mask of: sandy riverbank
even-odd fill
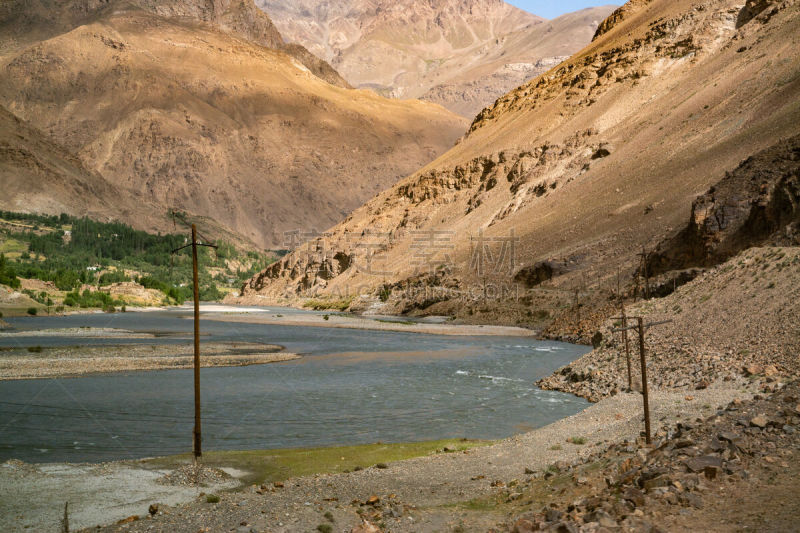
[[[443,335],[479,336],[486,335],[535,337],[537,332],[525,328],[509,326],[483,325],[469,325],[429,323],[406,321],[382,321],[365,317],[335,314],[285,314],[265,308],[259,312],[248,312],[232,306],[228,311],[203,312],[201,319],[206,320],[260,324],[300,326],[407,332]]]
[[[0,380],[39,379],[63,377],[75,377],[101,373],[193,368],[193,345],[188,342],[180,344],[126,344],[95,346],[35,347],[4,349],[0,352]],[[300,358],[297,354],[282,352],[281,346],[242,342],[238,343],[206,343],[202,344],[201,367],[243,366],[288,361]]]

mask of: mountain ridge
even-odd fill
[[[481,109],[509,90],[533,77],[570,55],[589,42],[597,26],[614,6],[590,8],[549,21],[516,8],[500,0],[441,0],[426,2],[400,1],[330,0],[321,4],[309,1],[288,3],[284,0],[259,0],[258,5],[272,17],[282,33],[299,42],[328,61],[354,86],[368,88],[395,98],[421,98],[439,103],[463,116],[472,117]]]
[[[368,92],[330,85],[282,50],[270,49],[191,18],[159,15],[130,2],[106,2],[85,22],[41,41],[4,48],[0,54],[0,104],[70,152],[76,154],[89,171],[98,173],[114,186],[132,193],[136,201],[151,208],[139,217],[123,217],[123,221],[149,227],[166,218],[162,206],[217,220],[222,226],[263,247],[285,248],[286,232],[328,227],[369,197],[448,148],[464,132],[465,121],[438,106],[412,101],[388,100]]]
[[[496,308],[510,307],[508,320],[517,320],[533,307],[557,314],[573,304],[573,290],[605,295],[616,288],[619,275],[628,283],[636,279],[638,253],[678,231],[688,215],[693,201],[745,158],[797,132],[800,64],[795,53],[800,17],[795,1],[773,2],[765,13],[740,25],[741,6],[726,0],[666,1],[641,2],[583,50],[541,76],[505,95],[478,116],[458,146],[357,210],[343,222],[244,284],[242,300],[293,302],[311,294],[320,298],[357,293],[351,308],[450,314],[469,320],[495,320],[466,311],[481,309],[481,286],[510,291]],[[513,239],[515,260],[483,274],[473,267],[478,249],[490,242],[496,258]],[[545,285],[526,286],[521,271],[541,267]],[[389,274],[373,275],[366,265],[388,265]],[[352,235],[373,236],[360,247],[347,242]],[[430,234],[447,237],[446,244],[416,239]],[[420,255],[426,245],[433,256]]]

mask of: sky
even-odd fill
[[[613,4],[623,4],[623,0],[594,1],[590,0],[557,0],[553,1],[543,0],[504,0],[508,3],[515,6],[542,17],[550,19],[554,18],[566,13],[576,11],[588,7]]]

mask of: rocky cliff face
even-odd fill
[[[778,2],[742,26],[742,6],[731,0],[700,0],[675,2],[653,0],[631,4],[632,9],[580,53],[505,96],[475,119],[468,133],[455,148],[357,210],[345,220],[243,287],[245,298],[362,293],[361,304],[389,310],[405,309],[403,287],[421,279],[442,297],[428,312],[452,312],[468,318],[485,307],[485,286],[500,292],[504,304],[491,307],[519,309],[513,320],[527,321],[525,312],[562,313],[566,307],[581,312],[581,300],[602,299],[635,276],[640,251],[674,235],[684,226],[695,198],[748,157],[796,134],[799,59],[793,51],[800,34],[800,9],[795,1]],[[315,277],[314,268],[337,255],[351,258],[347,268],[331,263],[324,276]],[[542,265],[558,265],[542,277]]]
[[[746,249],[755,246],[800,246],[800,136],[794,136],[748,158],[708,191],[693,202],[689,222],[686,228],[673,238],[661,244],[653,254],[648,266],[651,273],[656,274],[669,270],[713,266]]]
[[[388,96],[404,98],[422,98],[439,103],[452,110],[470,118],[502,94],[541,73],[588,42],[602,19],[611,11],[612,7],[593,8],[548,21],[515,8],[500,0],[434,0],[429,2],[399,1],[330,0],[325,2],[274,0],[259,0],[258,4],[274,19],[284,35],[302,44],[331,63],[352,85],[371,89]]]
[[[327,83],[284,49],[267,48],[244,37],[260,35],[260,42],[272,45],[277,38],[266,16],[247,2],[158,2],[135,4],[119,1],[88,4],[52,3],[55,13],[77,11],[73,23],[56,32],[51,25],[36,26],[48,3],[40,0],[28,9],[7,14],[1,27],[7,46],[0,49],[0,104],[79,158],[86,168],[102,176],[111,185],[129,193],[143,208],[139,215],[123,219],[138,226],[155,224],[172,207],[216,220],[222,226],[263,247],[285,248],[285,232],[329,227],[371,196],[441,154],[465,129],[465,121],[436,105],[388,100],[368,92],[347,90]],[[12,32],[10,19],[35,29],[23,35]]]

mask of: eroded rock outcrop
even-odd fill
[[[672,239],[663,243],[652,257],[648,266],[651,273],[656,273],[699,266],[713,266],[749,247],[764,245],[800,245],[800,135],[783,141],[745,160],[734,171],[727,173],[721,181],[693,202],[691,216],[687,227]]]

